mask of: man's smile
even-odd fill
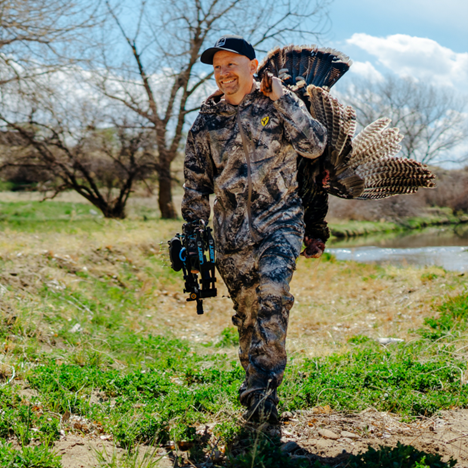
[[[228,85],[233,83],[237,80],[235,78],[232,78],[228,79],[220,81],[222,85]]]

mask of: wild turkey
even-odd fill
[[[329,48],[321,49],[314,46],[289,46],[272,49],[260,65],[257,74],[261,81],[267,72],[280,78],[284,84],[305,102],[313,117],[322,123],[327,129],[327,147],[322,156],[315,161],[299,157],[298,166],[299,191],[305,208],[307,225],[307,211],[322,191],[343,198],[375,199],[416,192],[420,187],[435,187],[434,174],[424,165],[414,160],[395,157],[402,147],[398,144],[403,138],[397,128],[388,128],[391,120],[387,118],[380,119],[370,124],[353,138],[356,126],[356,113],[351,107],[342,105],[327,92],[353,64],[348,57],[338,51]]]

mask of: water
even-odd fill
[[[335,255],[340,260],[353,260],[366,263],[405,265],[417,265],[422,266],[433,265],[440,266],[448,270],[468,272],[468,225],[462,225],[455,228],[432,228],[416,231],[409,231],[404,233],[362,237],[332,243],[326,251]]]

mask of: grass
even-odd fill
[[[246,444],[241,450],[232,442],[243,437],[237,390],[244,376],[236,355],[237,339],[235,329],[228,326],[232,307],[222,284],[218,298],[206,302],[206,314],[199,318],[182,293],[182,277],[169,269],[164,243],[180,226],[180,222],[87,220],[62,221],[55,214],[66,207],[51,207],[50,219],[19,226],[10,220],[5,221],[0,236],[0,344],[3,352],[0,358],[0,456],[14,466],[61,466],[53,450],[62,433],[96,437],[111,435],[115,444],[126,449],[125,455],[103,452],[95,453],[99,466],[152,466],[148,457],[134,455],[143,446],[173,446],[176,453],[188,449],[193,464],[207,459],[215,449],[200,429],[212,423],[219,447],[225,447],[225,466],[252,466],[252,460],[269,467],[302,465],[280,452],[278,439],[263,439],[256,433],[244,437]],[[435,414],[442,409],[468,406],[466,351],[459,351],[466,342],[467,294],[464,277],[435,267],[424,269],[384,267],[337,261],[330,254],[317,262],[299,261],[292,286],[297,302],[293,310],[288,340],[290,360],[281,392],[281,412],[328,405],[334,410],[356,412],[370,407],[412,417]],[[374,340],[381,335],[403,337],[406,343],[383,347]]]
[[[313,360],[307,360],[296,367],[292,365],[283,392],[286,408],[292,410],[328,405],[335,410],[346,411],[360,411],[372,407],[378,410],[413,416],[421,415],[429,416],[442,409],[448,409],[452,407],[468,407],[468,386],[460,382],[460,375],[465,373],[467,368],[466,361],[454,359],[449,355],[450,347],[444,349],[445,355],[438,349],[427,349],[427,343],[423,341],[394,347],[394,349],[385,349],[371,340],[367,346],[359,343],[354,351]]]
[[[11,443],[4,443],[0,442],[0,466],[11,468],[60,468],[61,464],[60,457],[58,456],[46,446],[23,447],[22,449],[15,449]]]
[[[11,222],[18,221],[36,221],[59,220],[64,219],[73,221],[82,218],[97,216],[98,214],[94,208],[89,205],[82,203],[52,202],[28,201],[19,201],[17,202],[0,202],[0,219]]]
[[[135,450],[119,455],[115,449],[110,452],[105,449],[101,450],[95,450],[95,456],[98,468],[156,468],[159,464],[161,458],[155,449],[152,449],[147,451],[141,452],[139,446]]]
[[[468,294],[464,294],[452,298],[438,307],[439,315],[436,317],[428,317],[424,320],[426,327],[421,329],[420,332],[421,336],[432,340],[436,340],[453,335],[457,336],[466,331],[468,324]]]

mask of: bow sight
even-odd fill
[[[189,294],[187,301],[197,301],[197,314],[203,314],[203,298],[214,297],[218,294],[215,285],[215,247],[213,238],[211,234],[211,228],[207,227],[203,220],[183,224],[182,230],[182,234],[177,233],[169,242],[169,253],[171,262],[171,266],[174,271],[178,271],[183,270],[185,283],[184,292]],[[200,273],[200,280],[197,278]],[[208,260],[206,254],[208,251]]]

